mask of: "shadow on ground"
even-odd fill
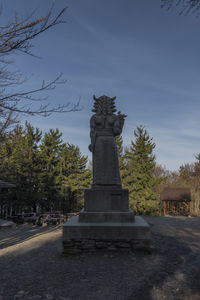
[[[47,233],[57,230],[61,226],[44,226],[42,227],[38,226],[34,226],[30,224],[24,224],[22,225],[18,225],[18,228],[14,229],[9,229],[11,228],[6,229],[2,229],[0,232],[0,249],[3,249],[13,245],[16,245],[24,242],[40,235],[44,235],[42,234]]]
[[[63,256],[62,253],[62,243],[61,232],[52,242],[50,231],[48,242],[36,249],[29,251],[22,255],[8,256],[4,255],[3,259],[0,260],[1,266],[5,271],[0,277],[1,286],[0,289],[3,300],[11,299],[21,291],[24,299],[37,299],[47,299],[104,300],[158,300],[162,299],[173,300],[199,300],[200,290],[200,255],[198,245],[200,245],[200,237],[196,235],[199,231],[194,229],[194,234],[190,234],[190,230],[194,224],[187,225],[187,221],[177,220],[175,222],[171,219],[165,220],[151,218],[152,230],[152,240],[153,250],[151,255],[140,252],[128,253],[102,252],[88,254]]]

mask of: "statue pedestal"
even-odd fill
[[[126,222],[122,223],[112,222],[101,222],[93,223],[79,222],[78,216],[73,216],[69,221],[64,224],[63,229],[63,241],[64,253],[68,254],[79,253],[86,251],[94,251],[98,249],[119,250],[131,250],[141,248],[149,251],[150,243],[150,233],[149,224],[140,217],[135,216],[135,222]]]
[[[84,209],[80,212],[79,216],[72,217],[69,221],[64,224],[63,229],[63,241],[64,253],[79,253],[85,251],[92,251],[99,249],[119,250],[121,249],[132,250],[137,248],[141,248],[149,250],[150,244],[150,227],[147,222],[140,217],[135,217],[133,211],[129,209],[128,190],[106,186],[106,188],[94,188],[85,190],[85,202]]]
[[[86,222],[90,223],[95,222],[119,222],[117,223],[126,222],[134,222],[134,215],[133,211],[129,209],[128,193],[128,189],[119,189],[111,188],[103,189],[86,189],[84,197],[85,201],[84,206],[84,210],[81,211],[79,215],[79,222]]]

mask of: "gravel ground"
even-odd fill
[[[64,256],[62,254],[62,228],[58,226],[52,227],[38,227],[30,225],[20,225],[15,229],[1,229],[0,234],[0,300],[19,299],[27,300],[31,299],[86,300],[147,300],[173,299],[188,300],[200,300],[200,218],[172,217],[165,218],[159,217],[144,218],[151,224],[153,253],[149,254],[143,252],[127,253],[103,252]]]

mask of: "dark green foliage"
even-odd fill
[[[45,134],[43,140],[41,131],[32,127],[29,123],[26,123],[25,129],[18,125],[13,132],[9,134],[7,139],[3,142],[0,148],[0,178],[5,179],[15,184],[16,188],[9,192],[6,198],[6,202],[13,210],[20,211],[21,209],[34,210],[38,207],[42,210],[73,210],[81,207],[83,203],[83,189],[89,186],[91,179],[91,172],[86,169],[87,157],[82,156],[78,147],[68,144],[63,143],[61,137],[62,135],[57,128],[56,130],[51,129]]]
[[[42,196],[41,200],[42,208],[46,210],[51,210],[55,209],[60,198],[59,187],[56,182],[57,177],[59,174],[59,170],[58,166],[62,150],[63,144],[61,137],[62,135],[58,129],[54,130],[50,129],[48,133],[45,133],[44,137],[40,146],[39,158],[41,163],[41,168],[40,177]]]
[[[13,189],[10,194],[10,201],[13,207],[17,206],[21,208],[25,206],[35,208],[37,203],[39,199],[39,184],[38,175],[40,168],[38,162],[38,144],[41,138],[41,133],[39,129],[35,129],[27,122],[24,130],[21,126],[17,126],[15,130],[9,134],[7,138],[0,148],[0,178],[7,179],[11,182],[16,183],[16,189]]]
[[[118,153],[118,160],[119,164],[120,176],[122,181],[122,183],[125,175],[125,160],[123,144],[123,140],[121,134],[120,136],[116,136],[116,141]]]
[[[140,125],[134,132],[135,141],[131,141],[131,145],[130,149],[125,151],[125,172],[123,182],[124,187],[129,189],[129,199],[131,208],[138,214],[143,214],[154,213],[158,211],[159,202],[157,194],[154,189],[158,185],[159,181],[153,174],[155,166],[155,157],[153,154],[153,149],[155,148],[155,144],[149,136],[146,130]]]
[[[91,183],[91,171],[86,168],[87,161],[87,157],[81,155],[79,148],[71,144],[66,144],[63,148],[58,166],[59,168],[59,175],[56,183],[60,185],[60,190],[62,195],[66,200],[67,205],[66,209],[70,211],[76,211],[80,210],[83,206],[83,193],[84,189],[88,188]]]
[[[195,216],[200,216],[200,154],[195,155],[196,161],[195,163],[182,165],[178,171],[169,171],[164,167],[155,163],[155,158],[153,152],[155,145],[145,129],[141,126],[134,131],[135,141],[132,141],[130,149],[123,149],[123,142],[121,136],[116,138],[116,141],[118,149],[118,154],[120,173],[123,187],[128,189],[130,194],[129,201],[130,199],[130,205],[137,214],[152,214],[157,215],[161,213],[159,195],[165,187],[188,187],[191,189],[192,199],[190,206],[190,213]]]

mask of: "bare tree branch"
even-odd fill
[[[64,8],[51,20],[53,10],[53,6],[47,15],[32,21],[28,18],[20,21],[16,14],[13,21],[7,24],[6,26],[0,27],[0,54],[8,55],[11,51],[13,55],[15,50],[23,52],[30,55],[33,55],[30,50],[33,45],[29,42],[32,40],[38,35],[59,24],[66,23],[62,18],[63,15],[67,8]]]
[[[14,58],[17,52],[21,52],[33,56],[37,57],[32,51],[33,45],[32,40],[41,34],[53,27],[60,24],[66,23],[62,18],[67,8],[61,9],[57,15],[53,16],[53,5],[46,15],[39,18],[33,19],[35,11],[25,18],[20,18],[16,13],[10,22],[3,26],[0,26],[0,136],[13,124],[17,121],[17,115],[23,114],[26,115],[35,115],[48,116],[55,112],[60,113],[76,111],[80,110],[79,101],[71,105],[70,101],[65,104],[51,107],[49,104],[42,104],[36,109],[30,109],[33,102],[48,100],[48,96],[41,97],[42,93],[53,90],[59,84],[63,84],[67,81],[62,79],[62,74],[58,75],[55,79],[49,82],[43,81],[40,87],[32,90],[23,90],[19,91],[17,87],[27,82],[29,78],[24,78],[20,72],[10,71],[9,68],[14,62]],[[10,88],[16,86],[14,93]]]
[[[179,14],[180,15],[187,15],[191,13],[192,14],[196,14],[198,17],[200,13],[200,0],[161,0],[161,7],[169,10],[170,9],[174,6],[178,8]]]

